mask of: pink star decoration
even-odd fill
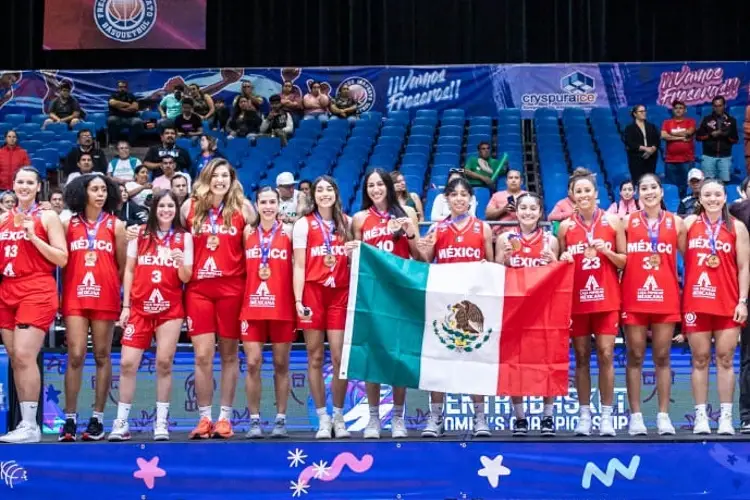
[[[134,478],[142,479],[148,489],[153,489],[155,486],[155,479],[163,477],[167,475],[166,471],[158,466],[159,461],[159,457],[155,457],[148,461],[143,458],[137,458],[137,464],[139,469],[132,474]]]

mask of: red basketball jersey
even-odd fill
[[[333,268],[326,266],[324,260],[328,252],[325,242],[324,230],[313,214],[306,216],[308,226],[306,256],[306,267],[305,274],[307,282],[312,282],[333,288],[348,288],[350,279],[348,260],[345,251],[345,240],[340,236],[332,232],[330,227],[327,231],[331,233],[331,254],[336,258]]]
[[[113,312],[120,311],[121,299],[121,285],[116,255],[116,240],[115,235],[117,219],[113,214],[104,213],[97,229],[95,224],[85,224],[77,214],[70,219],[67,234],[69,256],[63,279],[63,311],[78,310],[89,310]],[[93,238],[92,248],[89,248],[88,236]],[[96,255],[95,260],[86,257],[92,253]]]
[[[45,258],[27,237],[22,227],[14,224],[15,211],[11,211],[8,216],[0,225],[0,245],[1,249],[0,260],[3,279],[26,278],[37,276],[51,276],[56,266]],[[34,232],[36,236],[46,243],[49,243],[48,234],[42,223],[40,210],[30,214],[34,221]]]
[[[245,268],[243,260],[243,232],[245,225],[245,218],[240,210],[233,214],[231,224],[226,228],[222,214],[218,213],[216,221],[216,235],[218,239],[218,246],[214,249],[209,248],[209,241],[213,236],[210,218],[206,216],[199,231],[193,226],[194,210],[194,202],[191,201],[190,209],[186,219],[187,227],[193,235],[194,253],[194,263],[192,280],[202,280],[215,278],[238,277],[245,277]]]
[[[529,235],[521,235],[515,232],[515,236],[508,234],[509,237],[520,242],[520,248],[514,251],[506,258],[505,265],[508,267],[520,268],[525,267],[540,267],[549,264],[546,260],[542,258],[542,253],[544,249],[549,247],[548,240],[550,236],[541,229],[537,229],[535,232]]]
[[[575,218],[570,218],[574,223],[567,231],[565,237],[566,250],[573,256],[575,268],[574,279],[572,314],[581,314],[612,311],[618,311],[620,307],[620,287],[616,267],[610,260],[599,253],[589,258],[584,256],[584,252],[589,245],[587,231],[576,222]],[[610,250],[615,251],[616,245],[616,232],[610,225],[603,211],[599,209],[593,224],[593,239],[601,239]]]
[[[706,264],[711,252],[707,224],[700,218],[689,227],[687,238],[687,250],[685,254],[685,272],[683,292],[683,313],[702,313],[725,317],[732,317],[739,298],[738,271],[736,260],[736,236],[733,230],[729,230],[725,224],[721,225],[716,243],[716,249],[719,260],[719,266],[713,269]]]
[[[163,238],[153,237],[148,236],[142,229],[137,240],[137,253],[133,284],[131,289],[130,298],[132,308],[146,314],[159,314],[170,311],[183,315],[183,284],[179,277],[178,271],[179,267],[170,256],[171,250],[178,249],[185,252],[185,240],[183,232],[176,232]]]
[[[279,226],[274,235],[273,231],[265,232],[260,226],[245,239],[245,261],[246,275],[245,298],[240,316],[240,320],[272,320],[293,321],[296,317],[292,283],[293,268],[291,235],[285,230],[283,226]],[[271,274],[266,280],[261,279],[259,272],[261,266],[263,253],[261,243],[262,239],[268,245],[268,240],[273,233],[273,238],[270,242],[270,248],[267,259],[268,266]]]
[[[475,217],[470,218],[460,230],[448,221],[439,224],[436,229],[435,244],[435,263],[451,263],[474,262],[486,259],[484,236],[484,223]]]
[[[367,214],[361,228],[362,236],[362,241],[392,254],[406,259],[410,258],[409,244],[406,236],[402,234],[397,240],[394,235],[388,228],[388,223],[389,219],[383,217],[371,209]]]
[[[676,265],[677,243],[678,235],[673,213],[663,213],[658,223],[651,230],[657,238],[656,248],[653,248],[645,213],[641,211],[630,215],[627,227],[627,262],[623,276],[621,289],[624,312],[659,314],[680,314],[679,286]],[[654,255],[658,255],[658,264],[653,263]]]

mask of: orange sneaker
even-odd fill
[[[191,431],[189,435],[189,439],[206,439],[210,438],[213,433],[214,427],[213,423],[208,418],[204,417],[200,419],[200,420],[196,428]]]
[[[213,430],[213,437],[216,438],[228,439],[234,436],[234,434],[230,420],[224,419],[220,419],[215,423]]]

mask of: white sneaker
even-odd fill
[[[397,439],[408,438],[408,431],[405,425],[404,417],[392,417],[392,438]]]
[[[434,416],[431,414],[426,425],[421,434],[422,438],[435,438],[442,437],[444,433],[444,421],[442,415],[438,416]]]
[[[642,413],[638,412],[630,415],[628,430],[628,434],[631,436],[636,436],[647,435],[648,433],[647,429],[644,422]]]
[[[476,415],[474,418],[474,431],[473,433],[474,437],[491,437],[491,433],[487,424],[486,419],[483,415],[478,417]]]
[[[676,433],[675,429],[668,414],[669,413],[657,413],[657,427],[659,435],[675,435]]]
[[[344,420],[343,415],[336,415],[333,419],[333,425],[334,437],[338,439],[345,439],[350,437],[350,432],[346,429],[346,425]]]
[[[22,421],[14,430],[0,437],[0,442],[21,444],[30,443],[37,443],[41,441],[41,431],[37,425],[31,426]]]
[[[575,436],[590,436],[592,428],[592,420],[590,415],[584,416],[579,415],[579,421],[575,429]]]
[[[696,413],[694,421],[693,434],[711,434],[711,430],[708,419],[705,413]]]
[[[107,439],[111,442],[118,442],[127,441],[131,439],[131,435],[129,431],[129,423],[125,420],[115,419],[113,423],[113,427]]]
[[[719,419],[718,434],[721,435],[735,435],[735,430],[733,426],[733,421],[731,413],[722,413]]]
[[[379,439],[380,437],[381,425],[379,417],[375,417],[371,415],[367,425],[364,430],[363,435],[364,439]]]
[[[331,417],[327,415],[319,417],[319,426],[317,431],[314,437],[319,440],[324,439],[332,439],[332,424]]]
[[[153,437],[154,441],[166,441],[170,440],[170,436],[168,427],[168,423],[165,421],[159,421],[157,420],[154,425]]]
[[[600,420],[600,430],[599,435],[601,436],[612,437],[616,436],[616,432],[613,423],[613,418],[610,414],[610,416],[602,416]]]

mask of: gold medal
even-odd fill
[[[597,250],[592,246],[588,246],[584,251],[584,257],[589,259],[593,258],[597,256]]]
[[[387,227],[392,234],[394,234],[400,231],[402,227],[402,226],[398,219],[392,218],[388,221]]]
[[[510,235],[509,238],[509,242],[513,252],[518,252],[521,248],[522,244],[519,237],[516,235]]]
[[[719,255],[713,254],[709,256],[708,256],[706,260],[706,265],[710,268],[715,269],[719,267],[720,265],[720,260],[718,256]]]
[[[649,262],[652,267],[658,267],[660,264],[661,260],[660,255],[656,254],[653,254],[649,256]]]
[[[218,236],[216,235],[212,235],[208,237],[207,242],[207,248],[211,250],[216,250],[219,246],[220,241]]]
[[[271,271],[269,266],[267,265],[261,265],[258,270],[258,274],[261,280],[265,281],[269,279],[271,276]]]
[[[85,255],[85,266],[88,267],[94,267],[96,263],[97,259],[97,255],[96,252],[92,251],[88,251]]]
[[[334,255],[330,254],[326,254],[324,258],[324,262],[325,266],[331,268],[335,267],[336,262],[336,258]]]
[[[15,226],[21,226],[25,218],[23,213],[15,213],[13,220]]]

